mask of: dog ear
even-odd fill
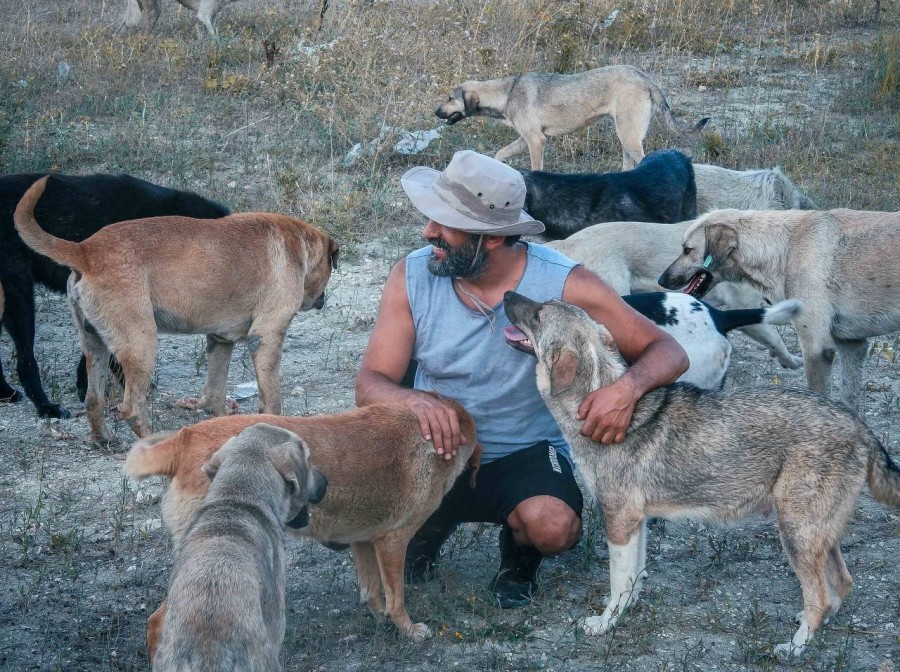
[[[705,229],[706,241],[706,249],[707,255],[711,255],[717,264],[721,264],[724,260],[736,250],[738,245],[738,235],[736,229],[729,225],[725,224],[716,223],[714,224],[708,224]]]
[[[563,393],[571,387],[575,380],[578,370],[578,358],[576,353],[569,349],[561,346],[556,346],[552,349],[550,359],[551,363],[550,368],[551,396],[555,397]]]
[[[217,473],[221,465],[222,461],[221,455],[218,451],[211,456],[211,457],[202,467],[203,471],[211,482]]]
[[[331,267],[334,271],[338,269],[338,261],[340,249],[339,245],[333,239],[329,238],[329,251]]]
[[[464,111],[467,116],[471,116],[477,112],[480,100],[478,95],[476,92],[464,89],[462,93],[462,97],[464,105]]]
[[[309,475],[308,473],[309,467],[306,459],[307,449],[306,445],[301,438],[299,442],[287,441],[271,448],[271,460],[284,480],[288,483],[291,495],[295,496],[301,493],[301,479],[304,485],[307,485]]]

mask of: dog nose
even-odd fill
[[[325,306],[326,296],[324,291],[316,300],[313,305],[313,309],[321,309]]]
[[[309,522],[309,515],[307,507],[303,507],[293,519],[287,522],[287,526],[293,529],[300,529],[307,526]]]

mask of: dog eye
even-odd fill
[[[693,248],[684,245],[683,250],[683,255],[686,256],[690,255],[693,250]]]

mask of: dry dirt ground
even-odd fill
[[[0,124],[0,165],[16,172],[53,166],[72,172],[119,170],[203,191],[240,209],[265,208],[300,214],[333,230],[340,215],[347,238],[342,266],[333,276],[326,308],[297,316],[286,343],[282,371],[286,414],[339,412],[353,406],[353,381],[376,314],[382,284],[392,263],[420,243],[414,217],[396,183],[410,164],[444,165],[454,150],[468,147],[491,153],[513,138],[494,122],[458,124],[421,157],[383,157],[368,176],[345,172],[340,163],[351,144],[372,138],[349,123],[325,142],[299,139],[309,124],[334,108],[303,109],[291,99],[278,105],[257,88],[248,96],[228,90],[236,80],[208,80],[233,34],[252,32],[255,12],[265,21],[282,4],[247,1],[220,15],[221,46],[206,48],[187,15],[165,0],[159,46],[182,70],[197,98],[169,113],[157,79],[128,55],[137,42],[118,42],[106,32],[113,11],[108,3],[50,1],[43,15],[34,4],[0,0],[1,33],[15,48],[9,63],[0,60],[0,104],[40,86],[49,112],[21,127]],[[543,564],[541,596],[526,609],[502,611],[492,605],[485,588],[497,565],[496,527],[467,525],[448,542],[437,581],[407,590],[412,618],[427,622],[437,636],[421,645],[408,644],[357,604],[355,577],[348,553],[330,551],[308,541],[288,540],[287,634],[282,655],[288,671],[399,670],[618,670],[655,671],[781,669],[770,655],[773,646],[790,638],[801,596],[771,519],[755,519],[726,529],[657,521],[650,526],[648,579],[639,602],[609,637],[585,638],[572,621],[600,611],[608,588],[608,556],[600,518],[588,509],[585,535],[575,549]],[[152,479],[138,485],[123,478],[121,467],[131,430],[117,425],[123,448],[108,452],[91,446],[84,416],[60,421],[39,420],[28,402],[0,406],[0,670],[148,670],[144,649],[145,620],[164,597],[173,550],[159,519],[159,498],[165,484]],[[609,62],[631,62],[653,72],[689,118],[708,113],[723,143],[686,146],[697,158],[747,169],[780,163],[822,205],[897,210],[900,125],[848,112],[847,83],[867,67],[857,50],[876,41],[873,29],[853,24],[838,35],[808,34],[779,43],[764,29],[729,39],[727,56],[660,50],[604,54]],[[848,600],[793,670],[890,671],[900,669],[900,516],[864,494],[841,545],[855,584]],[[154,429],[182,427],[201,417],[174,405],[178,398],[199,393],[205,374],[203,338],[192,336],[162,336],[152,403]],[[64,297],[39,294],[37,352],[48,394],[78,412],[74,369],[78,355]],[[900,336],[877,338],[867,365],[865,419],[900,462]],[[547,159],[570,170],[613,169],[619,152],[608,126],[554,142]],[[756,343],[736,333],[729,385],[803,385],[802,372],[782,370]],[[147,97],[145,103],[120,91],[106,98],[100,84],[77,79],[78,69],[109,64]],[[43,43],[36,26],[70,16],[83,21],[102,11],[104,17],[62,44]],[[417,81],[410,88],[431,87],[417,99],[412,128],[431,127],[430,110],[456,73],[439,82]],[[229,392],[254,378],[246,351],[238,348],[231,366]],[[466,44],[465,64],[482,62],[481,75],[501,66],[501,55]],[[91,101],[85,118],[60,108],[77,84]],[[239,71],[253,85],[267,76],[255,32],[253,61]],[[1,334],[0,355],[8,372],[15,371],[12,343]],[[467,25],[481,25],[478,6],[458,2]],[[57,63],[72,61],[75,85],[57,80]],[[368,130],[382,118],[378,104],[359,115]],[[105,46],[78,61],[77,50],[93,42]],[[767,12],[779,3],[751,2],[747,11]],[[239,413],[254,412],[256,398],[239,400]],[[533,49],[526,34],[506,51]],[[783,330],[790,350],[800,353],[794,332]],[[178,58],[199,54],[198,73]],[[446,61],[423,59],[415,67],[441,67]],[[658,148],[667,136],[655,134],[647,148]],[[386,2],[356,4],[379,12]],[[360,212],[369,221],[348,227]],[[364,87],[353,95],[371,102]],[[453,39],[464,40],[457,21]],[[823,11],[847,3],[822,3]],[[339,24],[326,37],[341,37]],[[395,87],[388,75],[377,83]]]

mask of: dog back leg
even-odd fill
[[[529,151],[528,145],[523,137],[519,137],[517,140],[499,150],[495,155],[495,159],[499,161],[505,162],[512,157]],[[538,166],[536,166],[532,162],[532,170],[542,170],[542,160]]]
[[[812,315],[807,315],[797,321],[794,325],[799,337],[804,363],[804,370],[808,385],[811,389],[828,395],[834,360],[837,354],[836,345],[830,337],[830,322]]]
[[[167,607],[167,599],[164,599],[156,611],[147,619],[147,639],[146,643],[147,649],[148,659],[152,666],[153,661],[162,635],[165,619]]]
[[[202,393],[201,406],[209,412],[217,416],[225,415],[226,411],[225,404],[225,393],[227,381],[227,377],[234,346],[232,341],[225,340],[212,335],[207,335],[207,377]]]
[[[409,541],[417,530],[412,527],[391,532],[373,541],[381,575],[382,584],[385,592],[386,612],[400,632],[415,642],[421,642],[433,635],[425,623],[412,623],[405,606],[404,583],[404,573],[405,555]]]
[[[217,38],[217,33],[214,24],[216,15],[219,9],[219,0],[200,0],[197,12],[198,19],[205,27],[210,37]]]
[[[648,98],[646,103],[637,107],[632,114],[617,114],[613,115],[616,133],[622,146],[623,170],[631,170],[644,158],[643,141],[649,127],[652,109]]]
[[[616,624],[626,609],[637,601],[643,580],[644,566],[646,559],[646,521],[641,516],[618,511],[609,511],[604,508],[604,516],[610,560],[610,576],[611,592],[609,602],[600,617],[594,616],[583,619],[581,626],[587,634],[593,636],[604,634]]]
[[[863,379],[864,366],[869,352],[869,340],[863,339],[846,341],[836,339],[835,343],[838,355],[841,375],[841,396],[844,403],[853,410],[858,410],[862,401]]]
[[[106,345],[92,324],[87,320],[78,303],[74,300],[70,286],[69,301],[74,323],[79,334],[83,354],[86,362],[87,376],[87,386],[85,396],[85,404],[92,440],[102,446],[112,444],[115,440],[108,431],[104,420],[105,410],[105,394],[111,354]]]
[[[793,531],[782,522],[780,525],[782,533],[782,542],[801,585],[804,607],[798,628],[791,641],[777,645],[773,651],[781,661],[800,656],[828,616],[836,609],[832,602],[832,592],[829,588],[826,572],[826,567],[828,560],[828,550],[821,539],[813,540],[799,538],[791,539]]]

